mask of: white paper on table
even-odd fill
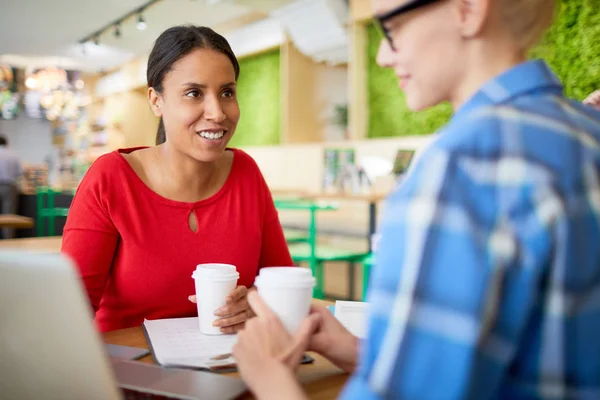
[[[156,320],[145,320],[143,324],[156,361],[160,364],[166,366],[183,366],[209,369],[215,367],[232,364],[236,361],[230,356],[222,360],[212,360],[212,357],[232,353],[233,347],[237,341],[237,334],[221,335],[205,335],[200,332],[197,317],[185,318],[164,319]]]
[[[334,311],[334,315],[342,324],[346,328],[354,335],[362,339],[366,338],[367,313],[368,303],[364,302],[346,301],[336,301]]]

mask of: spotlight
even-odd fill
[[[25,82],[26,87],[29,89],[36,89],[37,87],[38,82],[37,81],[34,77],[28,77]]]
[[[121,33],[120,26],[119,24],[115,24],[114,35],[116,38],[120,38],[121,37]]]
[[[142,31],[146,29],[147,28],[147,24],[144,19],[142,14],[140,13],[138,17],[138,22],[137,20],[136,27],[137,29]]]

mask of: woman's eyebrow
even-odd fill
[[[180,86],[191,87],[191,88],[206,89],[208,86],[206,84],[202,84],[194,82],[187,82],[185,83]],[[231,87],[236,85],[236,83],[234,82],[229,82],[224,84],[223,83],[220,87],[221,89]]]

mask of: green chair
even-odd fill
[[[310,203],[304,200],[296,198],[287,198],[283,199],[275,199],[274,202],[277,209],[282,210],[311,210],[311,206]],[[298,229],[284,229],[284,236],[288,244],[299,243],[303,243],[308,242],[309,238],[308,234],[302,230]],[[326,209],[337,209],[333,206]]]
[[[314,298],[322,299],[326,297],[324,286],[325,282],[323,265],[327,262],[347,262],[349,265],[349,297],[353,299],[354,287],[354,271],[355,263],[361,262],[368,253],[365,251],[353,251],[334,247],[317,243],[317,230],[316,215],[317,211],[337,210],[338,206],[332,204],[301,200],[275,200],[275,205],[278,210],[304,210],[309,212],[309,217],[308,234],[303,238],[296,237],[293,242],[288,240],[290,253],[295,263],[307,262],[316,279],[317,283],[313,293]]]
[[[284,235],[287,243],[290,244],[295,243],[306,242],[308,237],[304,232],[298,230],[294,230],[284,229]]]
[[[55,220],[59,217],[66,217],[70,208],[58,207],[55,206],[55,195],[62,193],[61,191],[57,191],[47,187],[38,187],[36,193],[36,206],[37,210],[36,225],[37,237],[48,236],[56,236],[56,227]],[[44,233],[46,222],[48,227],[47,234]]]
[[[370,253],[365,257],[364,257],[362,261],[363,268],[362,281],[363,279],[362,286],[362,300],[366,302],[366,298],[368,287],[370,277],[370,273],[371,269],[374,264],[374,254]]]

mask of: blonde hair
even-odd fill
[[[510,30],[521,50],[527,50],[537,44],[547,29],[551,26],[554,19],[556,4],[556,0],[496,0],[496,4],[506,25]]]

